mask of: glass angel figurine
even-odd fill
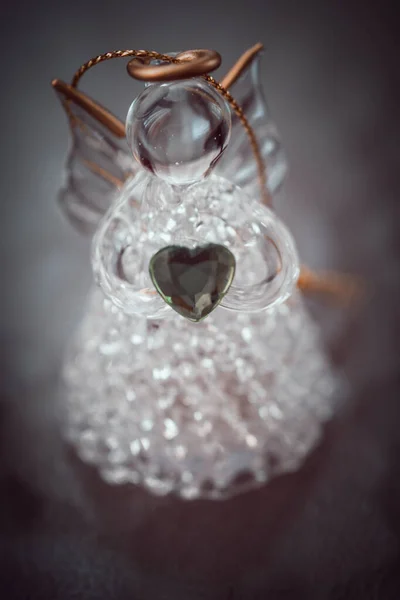
[[[275,474],[296,469],[318,440],[323,424],[332,413],[339,383],[322,349],[318,328],[304,308],[298,283],[301,271],[293,237],[271,208],[270,202],[285,177],[286,162],[275,127],[269,117],[259,81],[260,44],[246,52],[219,84],[208,74],[221,63],[218,53],[207,51],[164,54],[133,50],[102,54],[81,67],[70,86],[56,79],[53,83],[70,119],[73,142],[67,165],[67,180],[59,198],[72,223],[93,237],[92,262],[95,281],[84,318],[68,350],[64,371],[67,436],[83,460],[95,464],[106,482],[140,484],[157,494],[175,493],[184,498],[223,497],[269,480]],[[87,69],[105,60],[129,56],[128,72],[147,83],[128,111],[126,125],[77,89],[78,82]]]

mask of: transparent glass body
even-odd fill
[[[132,156],[125,141],[117,140],[80,107],[71,104],[74,141],[68,161],[67,180],[61,195],[64,208],[77,227],[94,234],[92,260],[96,288],[91,294],[85,315],[70,345],[64,369],[66,434],[83,460],[96,465],[107,482],[141,484],[155,494],[175,493],[188,500],[201,497],[221,498],[267,481],[274,475],[298,468],[321,434],[323,423],[331,416],[340,384],[323,352],[317,327],[308,314],[296,289],[300,265],[293,237],[273,211],[262,205],[257,169],[246,132],[223,98],[201,78],[188,81],[148,85],[131,107],[127,120],[127,136]],[[175,313],[155,290],[148,271],[151,258],[164,247],[175,245],[191,248],[212,243],[225,246],[235,256],[236,268],[233,283],[217,309],[203,321],[194,324]],[[283,181],[286,164],[277,133],[268,115],[259,80],[258,56],[231,89],[254,130],[267,167],[269,192],[274,193]]]

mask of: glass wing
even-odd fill
[[[69,119],[72,137],[72,141],[67,159],[64,184],[59,194],[59,201],[64,211],[74,226],[85,233],[92,234],[96,229],[99,221],[112,203],[116,194],[128,177],[134,174],[136,168],[134,160],[129,150],[123,133],[124,125],[104,109],[80,92],[71,91],[71,87],[58,81],[55,88]],[[93,110],[93,106],[98,108],[120,126],[117,132],[102,122]]]
[[[283,182],[287,169],[287,165],[276,126],[271,120],[263,93],[260,77],[260,65],[262,53],[258,52],[238,79],[229,89],[235,99],[243,109],[246,116],[256,135],[266,168],[269,192],[273,194]],[[231,139],[221,159],[215,167],[215,173],[231,181],[245,190],[247,194],[254,198],[260,198],[260,193],[257,166],[251,147],[248,136],[235,113],[233,113]]]

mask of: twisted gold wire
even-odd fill
[[[267,187],[267,180],[265,170],[264,163],[255,134],[242,109],[227,89],[209,75],[205,73],[202,77],[208,82],[228,101],[244,128],[249,138],[250,144],[256,161],[262,198],[263,203],[268,206],[272,205],[271,197]],[[82,65],[77,71],[72,79],[71,86],[76,88],[80,79],[88,70],[102,62],[116,58],[124,58],[131,57],[151,59],[172,63],[181,63],[180,58],[173,57],[153,51],[128,49],[108,52],[94,57]],[[190,59],[186,61],[188,68],[188,77],[190,77]]]
[[[212,77],[208,75],[202,76],[216,89],[224,96],[231,106],[238,117],[248,136],[257,165],[260,185],[264,205],[271,206],[272,204],[272,200],[267,185],[265,168],[264,167],[264,163],[254,131],[240,106],[232,96],[228,90],[226,89]]]
[[[159,53],[155,51],[139,50],[128,49],[126,50],[118,50],[105,53],[92,58],[81,66],[76,72],[71,83],[71,87],[77,87],[79,80],[88,70],[102,62],[116,58],[136,57],[139,58],[148,58],[156,60],[161,60],[167,62],[180,62],[173,57]]]

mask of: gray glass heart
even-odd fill
[[[158,292],[164,300],[168,304],[179,314],[192,321],[198,322],[204,318],[217,307],[229,289],[233,280],[235,271],[235,257],[226,247],[215,244],[191,248],[179,246],[168,246],[157,252],[151,259],[149,269],[151,278]]]

